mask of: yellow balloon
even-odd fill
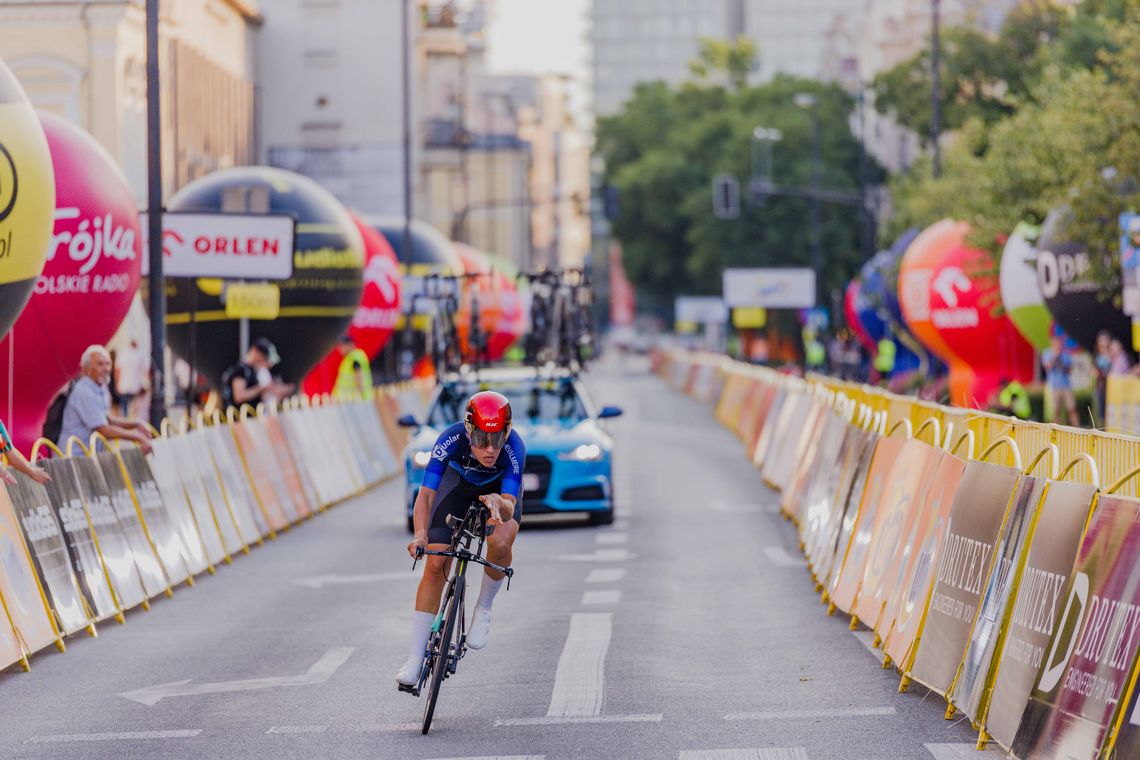
[[[40,123],[23,90],[11,71],[0,60],[0,338],[4,335],[16,320],[30,297],[37,278],[43,270],[54,225],[55,188],[53,168],[49,148]]]

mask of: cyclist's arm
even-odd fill
[[[422,539],[426,546],[428,537],[429,523],[433,504],[437,493],[435,489],[427,487],[420,487],[413,510],[414,533],[417,541]]]

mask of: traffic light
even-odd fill
[[[735,176],[726,174],[714,176],[712,185],[713,193],[713,205],[714,215],[719,219],[737,219],[740,215],[740,197],[739,184]]]

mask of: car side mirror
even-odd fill
[[[400,427],[418,427],[419,424],[414,415],[410,414],[401,415],[397,420],[397,422]]]
[[[600,411],[598,415],[598,419],[605,419],[618,417],[623,415],[623,409],[615,406],[605,406]]]

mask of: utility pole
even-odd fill
[[[822,183],[822,139],[817,98],[809,93],[797,93],[794,99],[795,104],[809,113],[812,131],[810,192],[811,200],[809,227],[811,266],[816,276],[817,304],[821,307],[824,303],[822,247],[821,232],[822,221],[820,192]]]
[[[401,250],[398,262],[410,265],[413,259],[412,252],[411,224],[413,213],[412,183],[411,110],[410,20],[408,11],[410,0],[401,0],[401,19],[402,27],[401,44],[402,66],[403,156],[404,207],[404,221]]]
[[[163,207],[159,57],[159,0],[146,0],[146,34],[147,114],[148,124],[147,139],[148,161],[148,216],[149,300],[151,323],[151,363],[150,382],[151,388],[150,423],[158,428],[166,415],[165,402],[165,292],[162,245]]]
[[[932,38],[931,42],[932,90],[932,115],[931,134],[933,151],[932,162],[932,172],[934,178],[939,178],[941,174],[941,156],[940,151],[941,107],[940,58],[940,42],[939,19],[940,0],[932,0]]]

